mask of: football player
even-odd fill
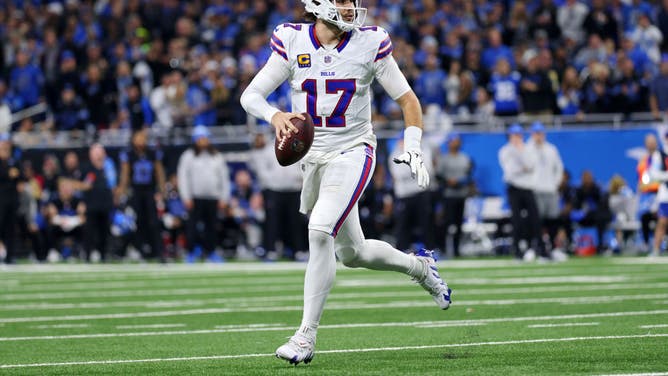
[[[265,66],[261,69],[241,97],[241,104],[247,112],[272,124],[279,139],[296,130],[290,120],[296,117],[303,119],[302,112],[308,112],[314,120],[315,136],[311,149],[301,162],[304,176],[300,212],[311,212],[308,229],[310,255],[305,274],[303,319],[299,328],[289,341],[276,350],[276,356],[294,364],[310,362],[314,355],[317,330],[325,302],[334,281],[337,256],[347,267],[362,267],[375,270],[391,270],[409,275],[430,293],[442,310],[450,306],[450,290],[438,273],[431,253],[424,250],[415,255],[408,255],[381,241],[365,239],[360,224],[357,203],[372,175],[376,162],[375,155],[376,141],[371,122],[371,84],[375,78],[401,107],[405,122],[404,151],[394,162],[408,165],[419,186],[425,190],[429,184],[429,176],[421,153],[422,120],[420,103],[392,56],[392,43],[387,31],[375,26],[362,27],[367,9],[360,7],[360,0],[302,0],[308,15],[315,19],[313,24],[282,24],[275,29],[270,42],[273,52]],[[291,87],[292,112],[282,112],[268,103],[266,97],[287,79]]]

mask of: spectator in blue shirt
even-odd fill
[[[652,113],[655,118],[660,118],[662,114],[668,116],[668,54],[662,54],[662,61],[660,67],[660,74],[652,82],[650,90],[650,108]]]
[[[511,49],[508,47],[502,44],[502,37],[500,32],[496,29],[489,30],[488,39],[488,47],[482,52],[482,67],[488,70],[492,70],[500,59],[504,59],[509,63],[511,67],[514,67],[514,57]]]
[[[654,73],[656,69],[645,51],[635,44],[632,38],[628,35],[624,35],[621,42],[621,50],[625,53],[628,58],[632,60],[636,71],[637,71],[640,76],[644,76],[646,72],[647,73]]]
[[[445,104],[446,95],[445,82],[447,75],[443,70],[439,68],[439,62],[437,57],[433,55],[429,55],[426,60],[425,68],[418,76],[415,81],[415,91],[421,101],[424,105],[430,105],[435,104],[442,108]]]
[[[632,0],[631,4],[627,4],[623,5],[622,9],[622,13],[624,22],[624,30],[629,31],[633,30],[638,24],[638,20],[642,14],[651,14],[653,10],[650,4],[643,0]]]
[[[189,84],[186,93],[186,102],[192,112],[194,124],[210,126],[215,125],[216,119],[216,113],[213,107],[210,94],[208,89],[204,87],[201,74],[199,71],[193,71],[189,77]],[[218,64],[212,61],[211,63]]]
[[[84,105],[82,100],[76,93],[74,89],[71,85],[67,85],[63,89],[60,96],[60,100],[56,108],[55,125],[57,130],[69,131],[70,130],[84,130],[89,119],[89,113]]]
[[[495,108],[495,115],[500,116],[516,116],[520,111],[520,100],[519,85],[521,78],[519,73],[511,70],[510,64],[507,60],[502,58],[496,64],[496,68],[490,80],[489,89],[493,96]]]
[[[560,89],[557,94],[557,105],[562,115],[582,115],[582,106],[581,108],[582,99],[581,84],[576,69],[570,65],[564,72]]]
[[[38,104],[42,95],[44,81],[44,77],[40,68],[30,63],[30,57],[29,53],[26,49],[22,48],[17,52],[16,59],[16,66],[11,70],[9,83],[11,90],[23,100],[23,108],[29,107]]]

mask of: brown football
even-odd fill
[[[314,124],[311,116],[307,113],[302,113],[306,120],[302,120],[298,118],[292,118],[290,122],[300,131],[296,134],[292,133],[280,140],[277,138],[275,141],[275,152],[277,160],[281,166],[288,166],[294,164],[305,156],[309,150],[313,142],[314,136]]]

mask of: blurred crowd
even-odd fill
[[[140,129],[149,125],[163,129],[194,125],[245,124],[247,116],[238,104],[239,95],[271,53],[268,44],[270,32],[279,23],[303,20],[303,5],[298,0],[264,1],[191,0],[6,0],[0,6],[0,132],[41,129],[93,131],[108,128]],[[668,1],[634,0],[472,0],[362,0],[369,11],[366,23],[380,25],[389,31],[395,44],[394,55],[429,113],[440,117],[446,114],[488,116],[526,114],[540,117],[555,114],[580,116],[585,113],[629,112],[651,112],[659,118],[668,107]],[[401,118],[399,107],[376,86],[374,116],[378,123]],[[49,109],[34,116],[22,116],[13,125],[8,115],[41,103]],[[283,86],[270,99],[282,108],[289,108],[288,86]]]

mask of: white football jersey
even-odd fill
[[[389,35],[384,29],[374,26],[359,28],[347,33],[336,46],[324,46],[317,40],[314,24],[285,24],[276,27],[271,38],[271,49],[282,58],[290,72],[289,82],[292,90],[292,112],[308,112],[313,118],[315,126],[315,139],[309,154],[323,154],[341,150],[364,142],[376,147],[376,140],[372,130],[371,119],[371,97],[370,86],[376,76],[377,68],[382,60],[391,55],[393,47]]]

